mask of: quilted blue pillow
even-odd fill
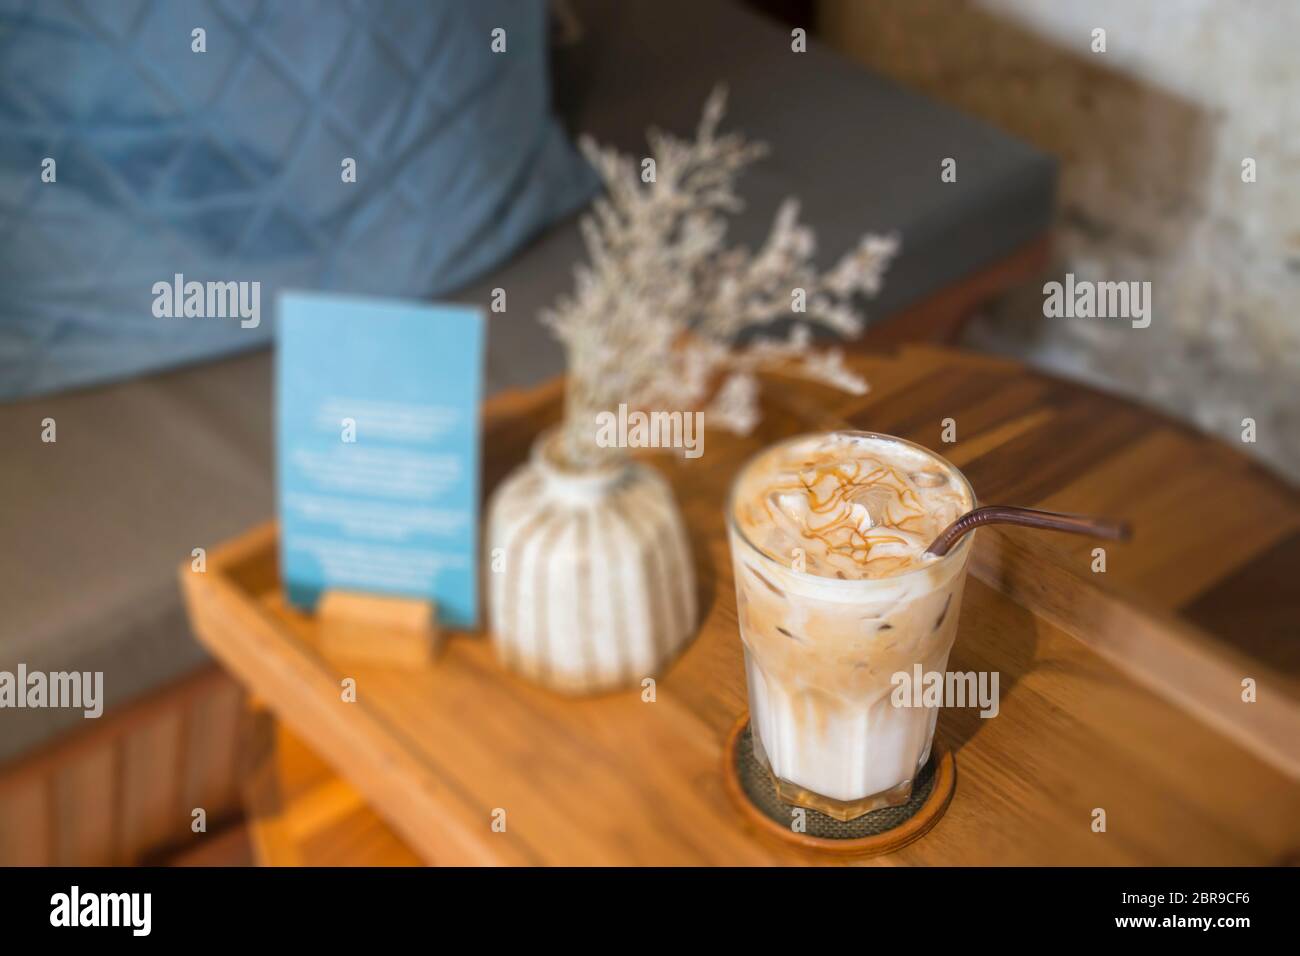
[[[287,286],[413,297],[443,294],[501,262],[533,233],[587,201],[596,177],[572,148],[550,111],[545,0],[272,3],[234,0],[117,0],[113,3],[0,1],[0,399],[86,384],[244,349],[270,339],[276,291]],[[259,283],[260,322],[220,317],[223,292],[205,317],[161,317],[177,299],[159,293],[180,275],[185,283]],[[345,160],[355,160],[356,182],[344,182]],[[199,28],[206,52],[194,52]]]

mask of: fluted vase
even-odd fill
[[[508,476],[492,497],[488,513],[486,572],[489,620],[494,647],[502,662],[525,676],[566,694],[589,694],[635,685],[660,673],[694,635],[697,609],[693,566],[683,522],[668,483],[652,468],[622,456],[593,467],[572,467],[565,462],[559,430],[544,433],[535,443],[530,461]]]

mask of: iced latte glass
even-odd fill
[[[802,436],[765,449],[743,468],[731,491],[729,526],[755,752],[771,771],[782,800],[848,820],[874,809],[907,803],[915,776],[928,759],[937,718],[936,707],[896,707],[891,700],[895,673],[943,672],[953,643],[972,536],[968,534],[943,558],[925,554],[925,549],[949,523],[976,505],[972,489],[960,471],[939,456],[913,443],[879,434],[847,431]]]

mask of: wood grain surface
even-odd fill
[[[207,574],[181,573],[196,631],[211,650],[299,737],[351,783],[424,861],[451,864],[837,864],[843,861],[776,843],[750,829],[725,795],[720,765],[726,736],[747,701],[721,503],[740,463],[760,447],[796,432],[846,425],[900,435],[944,453],[968,474],[982,501],[1097,513],[1134,522],[1134,540],[1107,546],[1105,574],[1092,572],[1094,541],[1024,530],[981,529],[950,667],[1000,672],[1002,710],[993,720],[956,708],[941,715],[937,734],[956,753],[959,786],[946,815],[925,838],[873,864],[1234,864],[1295,862],[1300,854],[1300,712],[1295,644],[1300,597],[1275,564],[1296,549],[1300,512],[1296,493],[1236,451],[1133,405],[1026,370],[1014,362],[916,346],[852,359],[873,385],[863,398],[800,383],[769,382],[762,426],[743,440],[710,430],[702,458],[656,460],[675,488],[692,535],[704,620],[698,638],[658,679],[653,703],[634,690],[579,701],[560,697],[504,672],[481,636],[452,635],[436,666],[412,670],[345,664],[320,653],[313,619],[284,607],[275,576],[275,526],[256,529],[211,554]],[[485,489],[525,458],[532,435],[559,416],[560,385],[503,396],[485,407]],[[1241,701],[1241,680],[1257,681],[1258,702]],[[941,442],[943,419],[956,420],[957,442]],[[346,680],[355,682],[356,702],[343,700]],[[1105,811],[1105,833],[1091,826],[1098,809]]]
[[[247,828],[255,862],[264,866],[418,866],[423,861],[378,817],[358,791],[336,773],[259,704],[248,712],[243,754],[244,770],[243,786]]]

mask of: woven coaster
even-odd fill
[[[937,740],[933,744],[931,757],[916,779],[909,801],[904,805],[871,811],[851,821],[842,821],[808,808],[803,815],[804,832],[797,832],[790,827],[794,819],[791,806],[779,799],[769,770],[754,753],[751,727],[746,713],[738,721],[729,738],[725,757],[727,789],[748,820],[760,830],[786,843],[830,853],[867,856],[892,852],[923,836],[938,820],[946,809],[955,788],[955,761],[951,752]]]

